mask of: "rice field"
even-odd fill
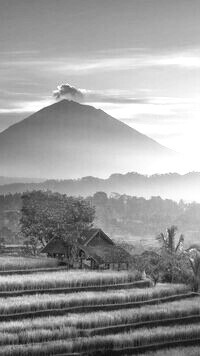
[[[172,318],[178,318],[185,317],[193,315],[200,315],[200,299],[200,297],[189,299],[188,300],[176,301],[168,303],[158,304],[149,306],[145,306],[137,308],[124,310],[119,310],[107,312],[97,312],[71,315],[61,321],[64,325],[67,321],[67,325],[71,325],[77,328],[84,329],[89,329],[120,325],[148,321],[160,320]],[[53,323],[53,320],[50,321]]]
[[[119,284],[137,281],[141,279],[141,276],[139,272],[115,271],[86,271],[81,270],[77,271],[57,271],[49,273],[34,273],[27,275],[26,274],[18,275],[0,276],[0,291],[13,291],[43,289],[76,287],[91,286],[101,286],[109,284]]]
[[[54,268],[58,266],[58,262],[56,259],[50,258],[40,258],[28,257],[0,256],[0,271],[22,270],[26,270],[44,268]]]
[[[193,347],[188,346],[186,347],[179,347],[171,349],[155,351],[151,352],[148,352],[144,354],[139,355],[141,356],[189,356],[187,355],[194,356],[199,356],[200,354],[200,348],[195,346]]]
[[[99,349],[110,350],[119,348],[134,347],[151,343],[171,341],[200,337],[200,322],[196,321],[188,325],[179,325],[171,326],[134,328],[129,331],[114,332],[109,330],[104,333],[100,333],[98,328],[115,327],[125,324],[132,324],[142,322],[195,315],[200,315],[200,297],[196,296],[188,299],[182,299],[175,301],[159,303],[155,302],[150,306],[145,305],[124,309],[117,304],[140,302],[170,296],[186,294],[190,288],[184,285],[168,284],[159,284],[155,287],[151,287],[143,289],[137,288],[116,290],[77,292],[49,294],[47,289],[56,288],[71,288],[85,286],[100,286],[120,284],[140,280],[140,274],[136,272],[119,271],[52,271],[47,273],[36,273],[4,276],[0,276],[0,291],[10,291],[37,290],[36,295],[25,295],[14,297],[0,298],[0,316],[5,316],[9,314],[13,314],[43,311],[48,310],[61,310],[60,315],[39,317],[35,316],[16,320],[0,322],[0,356],[48,356],[63,353],[77,353],[94,351]],[[116,305],[116,310],[108,311],[81,312],[67,313],[61,309],[79,307],[102,306],[107,304]],[[185,348],[173,348],[172,350],[177,352]],[[189,356],[196,356],[197,354],[191,352]],[[45,294],[39,292],[47,288]],[[160,356],[170,356],[164,353]],[[170,354],[174,356],[180,356],[174,353]],[[167,352],[166,349],[160,352]],[[91,331],[96,329],[95,333]]]
[[[155,320],[164,318],[181,317],[191,315],[198,315],[200,312],[199,298],[185,300],[168,303],[152,305],[150,309],[149,306],[145,306],[133,309],[121,310],[106,312],[102,312],[84,313],[60,316],[40,318],[0,323],[0,332],[4,331],[11,332],[17,332],[21,330],[26,330],[30,328],[38,329],[43,328],[55,328],[61,325],[66,326],[72,326],[78,328],[86,329],[102,327],[121,324],[132,323],[149,320]]]
[[[163,319],[183,317],[191,315],[200,315],[200,299],[198,298],[181,301],[154,305],[150,308],[146,306],[138,308],[125,310],[120,310],[108,312],[102,312],[84,313],[50,317],[46,317],[33,319],[5,322],[0,323],[0,336],[3,332],[8,333],[24,333],[25,331],[38,330],[54,330],[62,328],[75,328],[79,330],[84,330],[123,324],[136,323],[144,321],[163,320]]]
[[[58,339],[56,339],[56,333],[52,333],[52,331],[36,333],[33,332],[29,337],[27,332],[22,336],[28,341],[33,341],[25,345],[21,344],[22,338],[20,340],[20,344],[2,345],[0,351],[0,355],[6,356],[10,355],[14,356],[47,355],[54,355],[58,353],[63,353],[84,352],[95,351],[100,349],[105,351],[108,350],[142,346],[157,343],[177,341],[182,339],[187,340],[200,337],[200,324],[193,325],[185,325],[170,327],[158,327],[150,329],[145,328],[140,330],[136,330],[133,332],[125,333],[121,333],[117,335],[113,335],[89,337],[81,337],[77,335],[73,339],[73,330],[65,329],[61,329],[58,333]],[[44,335],[44,340],[41,345],[37,340],[42,340],[42,335]],[[47,336],[48,341],[44,341]],[[13,336],[17,338],[18,336]]]
[[[143,301],[156,298],[174,295],[175,294],[182,294],[188,291],[184,285],[172,285],[158,285],[155,289],[154,287],[146,289],[136,289],[112,291],[100,292],[83,292],[67,294],[45,294],[27,295],[16,297],[0,298],[0,315],[19,313],[38,311],[49,309],[57,309],[75,307],[96,305],[100,305],[124,303]]]

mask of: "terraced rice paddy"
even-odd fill
[[[136,288],[112,290],[112,285],[135,281],[140,277],[137,273],[113,272],[61,271],[35,274],[6,276],[0,277],[0,291],[36,289],[37,293],[33,295],[24,295],[17,297],[0,298],[0,318],[11,313],[11,321],[0,321],[0,356],[43,356],[56,355],[62,353],[84,353],[88,356],[91,351],[95,355],[97,350],[103,349],[102,355],[110,355],[111,351],[119,349],[118,354],[126,355],[127,348],[131,349],[146,345],[149,356],[150,354],[149,344],[170,342],[174,343],[184,339],[189,340],[200,337],[200,299],[198,295],[182,300],[184,294],[190,295],[189,288],[184,285],[159,284],[155,287],[140,289]],[[40,289],[57,288],[64,285],[68,287],[109,285],[111,286],[107,291],[79,292],[66,294],[64,293],[48,294],[48,290],[40,295]],[[175,295],[179,296],[180,300],[158,303],[156,299]],[[152,305],[136,305],[125,309],[121,306],[130,303],[148,301],[153,300]],[[96,310],[92,312],[88,310],[84,312],[81,310],[70,313],[71,308],[82,307],[89,308],[94,305]],[[38,311],[43,313],[47,309],[56,313],[52,316],[37,316]],[[159,326],[159,320],[176,319],[172,324]],[[180,323],[180,318],[195,316],[189,323],[184,321]],[[169,356],[169,351],[164,350],[155,352],[156,356],[163,352],[162,356]],[[137,323],[154,322],[154,325],[145,326]],[[32,317],[21,315],[17,314],[33,312]],[[192,346],[190,350],[194,350],[194,354],[190,353],[190,356],[196,356],[196,347]],[[101,311],[101,306],[107,306],[107,311]],[[110,305],[115,305],[117,310],[111,310]],[[17,317],[17,320],[12,320],[12,315]],[[177,352],[170,355],[179,356]],[[180,351],[176,348],[172,348],[176,352]],[[140,355],[145,351],[141,348]],[[126,330],[129,323],[129,331]]]
[[[92,272],[88,271],[57,271],[49,273],[40,273],[42,274],[35,273],[27,275],[18,275],[0,276],[0,291],[12,291],[23,290],[56,288],[71,287],[94,286],[100,286],[108,284],[118,284],[132,282],[136,281],[140,279],[140,273],[136,272],[126,273],[128,272],[119,272],[115,271],[111,272],[100,272],[96,271]]]
[[[52,268],[57,267],[58,263],[56,259],[50,258],[32,258],[8,256],[0,256],[0,272],[2,271],[15,270],[26,270],[41,268]]]
[[[152,320],[158,320],[168,318],[184,317],[190,315],[200,315],[200,306],[199,299],[197,296],[196,298],[168,303],[154,305],[150,308],[147,306],[132,309],[103,312],[83,313],[51,317],[48,317],[24,320],[7,322],[0,323],[0,333],[4,331],[9,333],[25,331],[31,329],[54,329],[62,327],[75,327],[78,329],[87,329],[111,326],[131,323],[135,323]]]
[[[85,353],[98,350],[104,350],[104,354],[106,354],[106,350],[119,349],[123,348],[143,346],[155,343],[171,342],[183,339],[188,341],[192,338],[196,338],[200,336],[200,324],[193,325],[185,325],[181,326],[156,328],[136,330],[128,333],[122,333],[115,335],[88,337],[81,337],[72,329],[49,330],[37,332],[38,331],[32,331],[31,333],[25,332],[21,338],[19,335],[12,335],[13,339],[7,333],[8,340],[11,341],[10,345],[1,346],[0,355],[14,355],[12,356],[21,355],[55,355],[60,353],[87,352]],[[20,345],[12,345],[12,341],[16,339],[20,340]],[[24,339],[27,343],[26,345],[22,345]]]
[[[186,346],[188,347],[179,347],[171,349],[162,350],[162,351],[160,350],[156,352],[148,352],[144,354],[139,355],[142,356],[189,356],[199,356],[200,349],[198,348],[200,347],[192,347]]]
[[[29,312],[42,310],[49,309],[55,309],[96,305],[102,305],[124,303],[136,302],[143,301],[160,297],[170,296],[174,294],[182,294],[188,290],[183,286],[179,286],[177,287],[169,285],[167,286],[158,286],[158,288],[149,288],[144,290],[138,289],[125,290],[100,292],[83,292],[68,294],[58,294],[54,295],[48,294],[39,294],[28,296],[14,297],[4,298],[0,298],[0,315],[7,314]]]

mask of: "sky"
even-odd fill
[[[0,0],[0,131],[28,116],[32,113],[64,97],[63,88],[68,88],[67,98],[71,89],[76,90],[79,94],[76,99],[101,109],[139,131],[148,135],[162,144],[179,152],[185,152],[197,157],[200,146],[199,134],[200,128],[200,0],[55,0]]]

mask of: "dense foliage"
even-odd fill
[[[70,197],[56,193],[38,191],[34,191],[29,193],[24,193],[22,196],[22,202],[21,217],[20,221],[22,234],[27,242],[31,246],[34,253],[36,252],[39,243],[44,246],[53,237],[59,237],[73,244],[80,236],[84,229],[91,228],[95,213],[94,209],[89,202],[82,198]]]
[[[159,243],[159,247],[155,249],[145,251],[139,255],[133,255],[133,264],[135,268],[151,277],[155,284],[159,281],[166,283],[181,283],[190,284],[192,288],[195,292],[198,291],[200,282],[200,253],[197,247],[192,247],[188,249],[185,249],[184,244],[184,237],[181,233],[179,237],[177,233],[178,228],[173,225],[167,228],[165,232],[161,232],[156,238]]]
[[[161,231],[165,231],[166,227],[174,225],[178,226],[180,233],[183,233],[185,237],[185,248],[186,248],[199,243],[200,227],[200,204],[196,203],[186,203],[182,201],[178,203],[168,199],[164,200],[159,197],[153,197],[148,200],[132,196],[113,194],[109,197],[103,192],[97,192],[94,196],[88,198],[95,207],[96,211],[96,216],[95,223],[99,226],[101,226],[104,231],[119,243],[123,244],[123,247],[127,249],[134,254],[140,254],[146,250],[158,248],[159,245],[155,238]]]
[[[149,237],[153,237],[153,242],[155,242],[155,236],[166,229],[167,226],[175,225],[179,227],[180,233],[183,232],[186,237],[185,245],[189,245],[198,241],[200,232],[200,204],[196,203],[186,203],[182,201],[178,203],[168,199],[162,199],[159,197],[153,197],[149,199],[140,198],[133,196],[113,194],[109,197],[103,192],[99,192],[86,199],[93,206],[95,206],[96,214],[95,224],[101,228],[112,237],[118,237],[125,241],[129,236],[134,237],[147,237],[150,241]],[[5,237],[5,243],[12,243],[20,241],[20,236],[18,236],[21,205],[22,203],[20,194],[10,195],[0,196],[0,236]]]
[[[183,232],[191,230],[197,234],[200,230],[200,204],[196,203],[186,203],[182,201],[178,203],[169,199],[162,199],[158,196],[156,197],[152,197],[149,200],[133,196],[113,194],[109,197],[103,192],[97,192],[94,196],[89,198],[96,208],[96,213],[98,221],[105,230],[114,235],[117,234],[132,234],[136,236],[141,236],[153,234],[153,235],[157,234],[168,226],[175,225],[180,227]]]

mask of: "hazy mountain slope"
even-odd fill
[[[22,177],[12,177],[0,176],[0,186],[3,185],[13,184],[18,183],[39,183],[45,181],[45,179],[39,178]]]
[[[176,173],[147,176],[132,172],[123,175],[121,174],[114,174],[106,179],[95,178],[90,176],[75,180],[70,179],[68,180],[50,180],[39,183],[34,183],[24,184],[20,183],[10,184],[0,186],[0,194],[23,192],[30,190],[50,190],[56,192],[64,193],[70,195],[80,195],[85,196],[92,195],[99,191],[103,191],[110,195],[113,192],[120,194],[125,194],[140,197],[149,198],[152,196],[158,196],[175,200],[197,201],[200,202],[200,173],[193,172],[183,175],[178,174]]]
[[[62,100],[33,114],[26,119],[10,127],[0,134],[0,167],[1,175],[10,176],[62,178],[68,178],[79,177],[87,175],[104,176],[116,172],[122,173],[132,170],[142,172],[159,172],[172,170],[174,162],[177,157],[175,153],[160,145],[158,143],[108,115],[104,112],[87,105],[82,105],[72,101]]]

